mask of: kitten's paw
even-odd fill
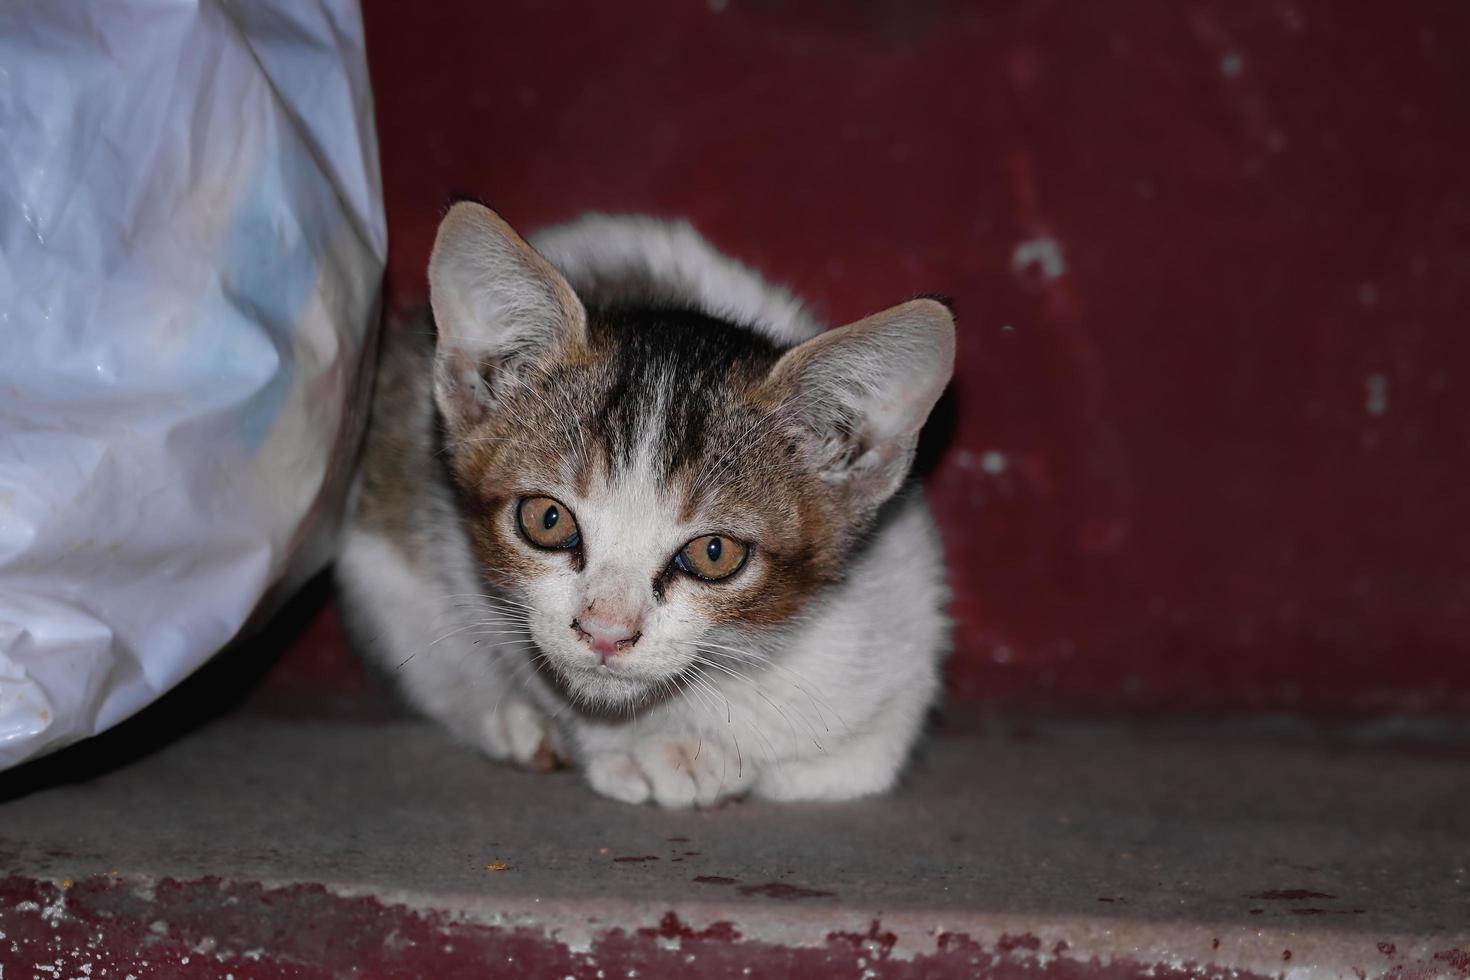
[[[621,802],[637,805],[649,801],[652,789],[651,784],[630,754],[619,752],[593,754],[587,758],[584,767],[584,774],[590,786],[600,794]]]
[[[738,757],[730,755],[712,741],[696,739],[653,739],[635,746],[631,752],[612,752],[592,755],[586,760],[585,775],[592,788],[603,795],[629,804],[639,804],[652,801],[666,808],[710,807],[744,793],[755,776]]]
[[[833,754],[790,760],[762,770],[752,790],[755,797],[780,802],[807,801],[845,801],[889,792],[896,782],[906,754],[901,743],[894,742],[876,750],[866,747]]]
[[[527,701],[517,698],[507,698],[483,718],[480,743],[484,751],[494,759],[513,763],[537,771],[550,771],[558,767],[564,757],[558,733],[546,715]]]

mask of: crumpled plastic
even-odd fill
[[[150,703],[206,661],[330,559],[360,427],[387,244],[360,11],[355,0],[108,0],[104,3],[9,0],[0,7],[0,769],[110,728]]]

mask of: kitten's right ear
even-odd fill
[[[481,420],[507,384],[514,383],[517,368],[585,338],[587,314],[565,278],[493,211],[473,202],[455,203],[440,224],[429,263],[430,301],[439,335],[435,371],[435,399],[449,426],[461,430]]]

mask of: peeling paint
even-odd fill
[[[1292,963],[1284,975],[1290,980],[1353,976],[1356,969],[1321,957],[1332,948],[1310,941],[1301,931],[1247,930],[1224,944],[1248,955],[1222,963],[1220,933],[1182,923],[1167,924],[1154,935],[1119,921],[1104,929],[1100,920],[1022,924],[1023,918],[1001,916],[988,927],[974,918],[974,931],[948,929],[926,916],[869,917],[849,926],[817,928],[820,919],[762,918],[763,903],[743,906],[742,923],[664,912],[656,925],[636,928],[604,922],[584,955],[572,951],[548,922],[537,928],[475,925],[471,916],[385,905],[373,899],[340,897],[318,886],[263,887],[253,883],[160,881],[158,910],[136,902],[122,884],[110,879],[78,880],[74,907],[59,937],[39,916],[41,904],[23,915],[12,914],[23,902],[54,898],[54,884],[12,878],[0,880],[0,900],[13,911],[4,921],[8,934],[20,935],[35,953],[21,970],[55,952],[57,969],[93,962],[119,977],[127,967],[147,975],[189,963],[210,935],[272,935],[269,953],[263,948],[236,955],[215,948],[210,964],[246,975],[290,963],[292,975],[314,980],[338,975],[345,964],[374,975],[450,975],[502,961],[537,975],[586,977],[636,974],[650,979],[685,975],[695,962],[701,977],[750,976],[752,962],[766,972],[799,975],[870,975],[874,977],[964,977],[981,973],[995,977],[1080,980],[1105,974],[1114,980],[1148,977],[1172,980],[1267,977],[1281,972],[1263,968],[1263,957]],[[1427,946],[1422,939],[1398,938],[1414,947],[1394,964],[1424,978],[1461,976],[1466,953],[1451,945]],[[296,942],[303,935],[286,924],[310,921],[313,933],[328,930],[337,938],[331,952]],[[134,939],[166,920],[171,934],[142,960]],[[1360,944],[1383,964],[1383,951],[1401,948],[1381,939],[1376,946]],[[81,939],[96,940],[84,960]],[[242,900],[231,907],[221,899],[232,893]],[[0,956],[0,964],[13,967],[22,961]],[[208,933],[183,922],[209,923]],[[401,940],[390,944],[383,938],[395,932]]]
[[[1389,380],[1382,374],[1371,374],[1365,380],[1366,395],[1365,410],[1370,416],[1380,417],[1386,414],[1389,408]]]
[[[1035,269],[1042,280],[1048,282],[1057,280],[1067,273],[1068,268],[1060,242],[1049,236],[1043,236],[1018,243],[1013,250],[1011,260],[1011,271],[1017,275],[1025,275]]]

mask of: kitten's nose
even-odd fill
[[[641,636],[640,623],[635,620],[623,618],[603,618],[588,611],[572,621],[571,627],[594,652],[602,656],[605,662],[607,657],[631,648]]]

